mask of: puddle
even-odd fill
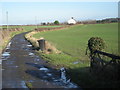
[[[4,57],[10,56],[10,52],[5,52],[1,55]]]

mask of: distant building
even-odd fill
[[[68,24],[71,25],[73,25],[77,23],[76,20],[73,19],[73,16],[69,21],[68,19]]]

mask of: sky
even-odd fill
[[[65,22],[68,21],[71,17],[75,17],[73,18],[78,21],[88,20],[92,20],[110,18],[114,18],[118,17],[118,2],[0,2],[0,13],[1,11],[0,20],[0,25],[2,25],[7,24],[6,15],[7,10],[8,12],[8,24],[34,24],[38,23],[38,24],[42,22],[55,22],[53,21],[57,20],[61,22]]]

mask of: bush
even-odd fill
[[[89,39],[88,42],[88,47],[91,53],[95,51],[96,50],[103,50],[105,48],[105,44],[103,40],[104,39],[102,39],[99,37],[93,37]]]
[[[54,21],[54,24],[57,25],[59,24],[59,21],[55,20],[57,21]]]

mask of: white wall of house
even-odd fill
[[[76,24],[76,21],[74,19],[70,19],[69,21],[68,19],[68,24]]]

